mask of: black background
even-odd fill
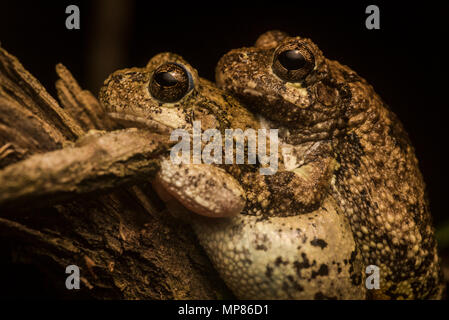
[[[418,4],[412,2],[358,1],[333,4],[320,1],[269,2],[232,2],[224,1],[202,2],[137,1],[131,4],[131,16],[125,32],[125,38],[122,59],[104,75],[120,68],[144,65],[154,54],[164,51],[172,51],[180,54],[198,70],[201,76],[213,80],[215,65],[219,58],[230,49],[251,45],[262,32],[272,29],[281,29],[291,34],[309,37],[316,43],[328,58],[335,59],[349,66],[365,78],[400,117],[411,137],[428,187],[432,211],[437,227],[448,219],[443,192],[447,192],[447,175],[444,170],[447,128],[446,116],[448,84],[445,65],[446,54],[442,47],[447,40],[447,21],[448,5],[441,2],[429,2]],[[102,83],[89,78],[89,50],[92,43],[90,36],[95,33],[98,5],[93,1],[2,1],[0,5],[0,42],[5,49],[19,58],[26,68],[44,84],[54,95],[55,63],[62,62],[71,70],[82,86],[96,92]],[[67,30],[65,26],[65,7],[70,4],[78,4],[81,14],[81,30]],[[376,4],[380,7],[381,30],[366,30],[365,25],[365,7],[370,4]],[[110,6],[114,8],[114,1],[109,1]]]

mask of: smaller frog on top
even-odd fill
[[[239,128],[243,130],[258,127],[258,123],[254,117],[231,97],[227,95],[208,81],[199,77],[196,70],[189,65],[182,57],[171,53],[162,53],[153,57],[145,67],[119,70],[109,76],[100,92],[100,99],[108,115],[123,127],[138,127],[169,135],[176,129],[183,129],[191,136],[195,120],[201,121],[201,130],[216,129],[223,133],[226,128]],[[245,193],[236,180],[223,169],[227,166],[203,164],[193,164],[191,158],[189,164],[181,163],[175,165],[168,155],[161,163],[161,169],[154,184],[156,189],[167,197],[174,197],[185,207],[198,214],[210,217],[226,217],[238,214],[245,205]]]

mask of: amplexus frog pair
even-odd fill
[[[279,142],[277,170],[271,174],[260,174],[261,162],[238,164],[174,163],[170,157],[161,159],[161,169],[153,183],[154,188],[172,213],[190,221],[200,242],[223,279],[239,299],[390,299],[439,298],[443,292],[436,245],[429,209],[424,194],[424,185],[413,149],[401,124],[368,83],[348,67],[327,59],[310,39],[289,36],[279,31],[271,31],[260,36],[253,47],[232,50],[221,58],[216,69],[216,85],[198,76],[197,71],[178,55],[164,52],[152,58],[146,67],[121,70],[114,73],[107,79],[100,93],[100,99],[111,117],[126,126],[137,126],[168,134],[180,128],[192,135],[195,123],[201,123],[201,130],[218,129],[225,136],[226,129],[277,129]],[[372,265],[378,267],[380,288],[368,290],[365,283],[366,268]]]

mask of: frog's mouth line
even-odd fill
[[[126,122],[135,126],[153,131],[162,134],[171,134],[172,130],[177,129],[170,126],[162,123],[156,120],[143,118],[142,117],[126,114],[117,113],[113,112],[109,112],[108,115],[112,118],[121,122]]]

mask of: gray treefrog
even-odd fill
[[[216,69],[217,85],[243,102],[250,110],[268,119],[267,127],[280,128],[282,142],[293,146],[292,150],[313,148],[316,144],[328,146],[318,151],[315,159],[333,159],[336,163],[333,168],[329,167],[334,161],[309,161],[307,170],[314,173],[321,185],[310,186],[320,193],[324,192],[323,197],[315,199],[318,204],[329,195],[349,220],[354,237],[363,257],[364,266],[375,265],[380,268],[380,290],[370,290],[370,298],[391,299],[441,298],[443,288],[436,242],[423,180],[410,140],[397,116],[392,112],[367,82],[348,67],[326,58],[311,40],[301,37],[291,37],[281,31],[270,31],[260,36],[253,47],[232,50],[221,58]],[[304,164],[291,162],[290,170],[304,172]],[[331,179],[319,179],[329,174],[331,170]]]
[[[240,165],[191,164],[175,165],[168,159],[162,159],[161,170],[153,184],[159,195],[166,203],[171,212],[190,221],[200,242],[223,279],[239,299],[362,299],[366,294],[363,282],[363,272],[360,258],[349,223],[332,197],[323,197],[324,193],[313,187],[317,179],[331,179],[330,174],[318,176],[308,164],[313,162],[332,167],[331,158],[322,158],[319,151],[330,146],[313,143],[306,148],[299,147],[287,160],[281,155],[278,173],[262,176],[257,169],[259,165],[244,164]],[[165,53],[156,56],[143,68],[132,68],[115,72],[105,82],[100,94],[100,98],[109,115],[125,126],[138,126],[161,132],[168,132],[177,128],[183,128],[191,132],[194,120],[201,120],[202,129],[216,128],[223,132],[226,128],[257,129],[264,126],[263,119],[256,118],[235,99],[208,81],[198,77],[196,70],[176,54]],[[295,172],[288,170],[289,162],[301,163],[302,167]]]

